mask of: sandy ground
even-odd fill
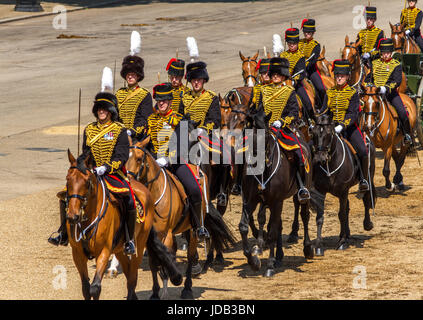
[[[318,21],[317,39],[326,46],[328,59],[336,58],[347,34],[354,38],[357,31],[352,26],[354,4],[349,1],[324,1],[220,3],[207,2],[201,5],[189,3],[174,4],[160,3],[85,10],[68,14],[66,31],[52,28],[52,16],[0,25],[3,43],[0,53],[0,85],[6,95],[0,107],[0,165],[3,179],[0,185],[0,221],[2,258],[0,299],[82,299],[80,281],[72,260],[70,247],[52,247],[46,240],[59,224],[58,204],[55,194],[63,186],[68,165],[66,153],[68,147],[76,154],[78,91],[82,87],[82,125],[91,121],[91,101],[99,87],[102,68],[107,65],[113,69],[116,59],[119,72],[122,57],[128,53],[130,32],[134,29],[140,31],[143,38],[142,55],[146,62],[146,76],[143,85],[150,89],[158,81],[157,72],[165,79],[164,67],[179,47],[180,57],[187,59],[185,40],[187,36],[196,36],[201,56],[208,64],[211,77],[208,88],[223,94],[242,83],[238,50],[249,56],[266,46],[271,47],[273,33],[282,33],[292,22],[297,26],[307,12]],[[324,257],[307,260],[303,257],[301,243],[286,246],[283,266],[272,279],[263,279],[263,270],[256,273],[249,268],[242,253],[240,242],[225,254],[226,264],[224,269],[216,268],[194,280],[194,297],[200,299],[422,299],[422,269],[423,257],[421,246],[423,228],[421,202],[423,190],[421,169],[416,158],[408,158],[403,170],[406,192],[389,194],[383,188],[382,161],[379,156],[376,181],[379,198],[373,220],[375,228],[367,233],[362,228],[363,212],[362,202],[355,197],[356,188],[350,193],[352,245],[346,252],[334,251],[339,229],[336,198],[328,198],[323,232],[325,245],[328,249]],[[379,24],[388,34],[389,22],[397,22],[403,4],[396,1],[372,1],[379,9]],[[117,279],[104,279],[101,299],[124,299],[126,295],[124,276],[120,274]],[[148,299],[152,284],[146,259],[140,269],[137,292],[139,299]],[[231,210],[224,216],[239,239],[240,197],[231,197]],[[293,213],[292,204],[288,201],[284,207],[284,241],[289,232]],[[89,37],[76,39],[56,39],[61,33]],[[178,250],[178,259],[181,270],[185,267],[185,253]],[[366,270],[366,282],[358,281],[356,270]],[[178,300],[181,288],[172,288],[170,298]],[[316,232],[313,213],[309,231],[314,240]],[[122,79],[116,76],[117,87],[122,84]],[[94,263],[90,262],[91,276],[94,271]],[[145,24],[136,27],[123,24]],[[204,259],[204,250],[199,253]]]

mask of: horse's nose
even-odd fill
[[[66,217],[66,218],[71,225],[78,223],[80,220],[80,215],[78,214],[70,214],[68,213]]]

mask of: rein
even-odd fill
[[[343,152],[343,157],[341,162],[335,170],[331,171],[330,171],[329,167],[329,163],[333,157],[332,156],[335,151],[336,151],[336,147],[333,151],[333,153],[332,154],[329,146],[328,150],[327,150],[330,155],[330,157],[329,161],[326,162],[326,169],[324,168],[320,165],[320,167],[326,174],[329,177],[333,175],[335,173],[341,168],[345,161],[346,153],[345,146],[341,139],[340,139],[339,135],[335,133],[336,134],[332,134],[332,136],[330,146],[332,146],[333,138],[335,135],[341,144]],[[320,145],[319,148],[321,148]]]
[[[380,133],[379,129],[383,122],[384,122],[386,113],[386,108],[385,103],[383,99],[379,99],[381,100],[381,104],[383,109],[382,118],[379,123],[378,123],[374,129],[370,130],[369,134],[372,138],[373,137],[376,130]],[[369,112],[364,112],[365,115],[370,116],[375,116],[375,117],[379,115],[379,112],[375,112],[371,111]],[[389,134],[390,130],[390,123],[389,121],[388,129],[386,134],[384,140],[386,140]],[[365,94],[363,95],[374,96],[378,96],[378,94],[376,93],[368,93],[370,94]]]

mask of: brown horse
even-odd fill
[[[186,299],[193,299],[192,286],[192,275],[193,267],[197,262],[198,257],[197,250],[198,240],[194,231],[193,233],[187,204],[185,201],[186,196],[181,183],[166,170],[161,168],[153,157],[145,148],[149,142],[149,137],[140,142],[135,143],[131,148],[131,152],[130,157],[127,163],[127,169],[133,178],[143,183],[147,186],[155,200],[156,214],[154,220],[154,226],[157,231],[159,239],[176,255],[176,250],[175,235],[184,233],[188,243],[187,258],[188,256],[188,266],[186,272],[186,278],[183,290],[181,294],[181,298]],[[189,164],[192,171],[199,177],[198,181],[203,195],[203,202],[202,219],[211,236],[211,241],[215,249],[221,251],[227,248],[229,243],[233,244],[235,241],[219,213],[209,205],[209,189],[207,176],[198,171],[196,166]],[[153,274],[153,298],[159,298],[158,294],[160,289],[157,277],[158,268],[151,265]],[[167,281],[164,277],[164,289],[165,293],[167,289]],[[197,269],[196,274],[202,271]]]
[[[253,57],[248,57],[246,58],[239,50],[239,55],[242,61],[242,74],[244,81],[244,85],[249,87],[253,87],[257,82],[258,70],[256,70],[257,64],[258,64],[257,59],[259,54],[259,50]]]
[[[325,75],[326,76],[333,79],[334,77],[333,71],[332,68],[332,63],[327,60],[325,56],[326,50],[324,45],[322,49],[318,59],[317,58],[316,66],[321,76]]]
[[[406,36],[405,31],[405,26],[399,23],[393,25],[389,22],[391,29],[391,37],[393,41],[394,45],[394,51],[400,53],[407,53],[405,54],[414,53],[421,53],[421,51],[419,47],[414,40],[410,37]]]
[[[130,259],[123,252],[123,232],[126,225],[121,218],[119,203],[108,191],[102,178],[94,174],[87,167],[89,161],[84,162],[85,167],[78,165],[76,160],[68,149],[68,157],[70,164],[66,179],[67,183],[66,201],[67,205],[66,225],[74,262],[81,278],[83,295],[86,300],[93,299],[98,300],[101,292],[101,282],[111,254],[115,254],[127,279],[128,299],[137,299],[135,291],[138,275],[138,267],[143,259],[144,247],[148,248],[150,264],[154,264],[156,268],[162,266],[171,276],[171,281],[176,285],[182,284],[182,276],[179,272],[174,262],[170,259],[171,255],[167,250],[157,239],[156,233],[153,227],[154,209],[150,193],[145,187],[138,183],[133,184],[135,194],[143,210],[143,221],[136,224],[135,235],[137,254]],[[96,271],[92,284],[89,283],[87,260],[96,258]]]
[[[378,88],[374,86],[368,86],[363,89],[363,95],[362,100],[364,103],[364,119],[362,119],[362,128],[370,137],[377,148],[381,148],[384,153],[384,163],[383,174],[385,178],[385,186],[389,191],[393,191],[397,186],[399,190],[404,190],[403,178],[400,170],[404,163],[407,152],[407,148],[402,141],[404,137],[402,132],[399,128],[399,121],[394,107],[389,104],[386,99],[382,99],[378,93]],[[411,98],[404,94],[400,94],[401,98],[409,114],[410,126],[414,128],[416,121],[416,107]],[[390,171],[390,160],[393,156],[396,166],[396,172],[392,184],[389,179]],[[400,151],[398,152],[396,146],[400,143]]]

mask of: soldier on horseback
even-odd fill
[[[423,53],[423,40],[420,29],[421,23],[422,23],[423,13],[420,9],[415,7],[418,0],[407,0],[408,4],[408,7],[403,9],[401,13],[400,22],[404,27],[406,31],[405,32],[406,36],[410,37],[417,43]]]
[[[367,6],[365,9],[365,16],[367,28],[363,29],[358,33],[356,43],[358,43],[361,39],[361,42],[358,48],[361,59],[369,68],[370,66],[370,62],[376,58],[378,53],[377,48],[380,39],[384,38],[384,32],[380,29],[375,26],[375,22],[377,18],[377,11],[376,7],[371,7]]]
[[[402,81],[402,68],[401,63],[397,60],[392,58],[392,54],[394,50],[393,40],[390,38],[381,40],[378,47],[381,56],[379,59],[372,61],[372,71],[367,76],[365,80],[366,85],[373,85],[379,88],[379,93],[385,96],[388,101],[396,110],[398,114],[402,129],[404,133],[404,137],[405,143],[410,145],[412,142],[411,134],[412,135],[410,122],[408,117],[408,113],[398,92],[398,89]]]
[[[306,77],[306,65],[305,58],[303,54],[299,49],[299,29],[295,28],[291,28],[286,30],[285,35],[285,39],[288,46],[288,50],[281,53],[280,57],[289,60],[289,70],[292,82],[296,92],[299,96],[304,107],[303,109],[307,119],[311,119],[314,115],[312,104],[303,84],[303,81]]]
[[[266,85],[271,83],[271,80],[268,72],[269,68],[270,59],[266,58],[264,59],[260,59],[257,65],[256,69],[258,70],[259,76],[259,83],[256,84],[253,88],[253,90],[251,102],[252,104],[256,104],[258,98],[260,93],[260,90],[261,86]]]
[[[317,90],[320,101],[319,105],[322,105],[322,103],[326,94],[326,90],[319,72],[316,66],[317,61],[320,55],[321,47],[319,43],[313,38],[316,31],[315,20],[313,19],[304,19],[301,27],[303,31],[304,35],[304,39],[301,39],[299,43],[299,51],[301,51],[305,57],[306,61],[306,67],[307,77],[309,78],[316,89]]]
[[[336,134],[342,134],[352,145],[357,153],[359,160],[357,163],[360,175],[359,192],[365,192],[369,190],[368,176],[369,160],[366,145],[362,134],[357,124],[359,116],[359,96],[356,90],[347,84],[351,73],[351,68],[348,60],[335,60],[333,67],[336,83],[335,87],[328,89],[326,97],[323,106],[319,111],[320,114],[326,112],[330,113],[334,122],[336,123],[335,130]]]
[[[183,95],[188,89],[187,87],[183,85],[182,80],[184,76],[185,72],[185,61],[180,59],[172,58],[168,63],[166,69],[168,73],[169,81],[172,85],[173,100],[172,101],[172,110],[178,110],[179,108],[180,102]]]
[[[124,252],[129,255],[135,254],[135,250],[134,235],[137,213],[135,201],[132,189],[126,176],[124,167],[129,157],[129,140],[127,130],[122,123],[118,122],[118,103],[117,98],[113,94],[106,92],[101,92],[96,95],[92,111],[97,120],[89,124],[84,130],[83,145],[83,151],[77,160],[78,167],[83,171],[85,170],[85,160],[89,159],[94,170],[98,176],[104,177],[104,182],[108,189],[117,198],[121,200],[120,203],[123,216],[127,226],[127,240],[124,246]],[[66,212],[66,202],[65,206],[60,208],[61,218],[61,226],[58,231],[59,235],[56,237],[51,237],[47,240],[54,245],[66,245],[68,237],[65,226]],[[66,244],[63,242],[66,238]]]
[[[163,83],[155,86],[153,90],[153,96],[157,103],[155,107],[157,113],[152,114],[148,119],[148,131],[147,135],[151,137],[150,144],[150,149],[160,167],[168,167],[178,178],[181,182],[188,195],[192,226],[195,231],[199,240],[202,241],[210,236],[207,230],[201,223],[202,199],[202,193],[195,175],[191,170],[187,163],[171,163],[170,159],[177,155],[169,155],[169,140],[176,127],[184,116],[172,109],[172,101],[174,98],[173,91],[173,87],[171,83]],[[172,148],[171,152],[178,151]]]
[[[300,188],[299,187],[298,196],[300,204],[310,199],[310,194],[308,190],[304,185],[303,181],[306,179],[309,172],[305,165],[306,161],[300,142],[300,138],[296,135],[296,130],[292,127],[298,119],[299,111],[298,97],[293,86],[285,85],[285,81],[289,79],[290,75],[288,59],[275,57],[270,59],[269,74],[273,83],[261,87],[259,99],[256,106],[257,109],[262,108],[266,114],[273,113],[269,122],[272,126],[272,130],[281,142],[286,146],[285,149],[294,150],[298,172],[297,177]]]
[[[115,93],[118,100],[118,106],[119,118],[128,130],[128,134],[134,139],[142,139],[142,134],[147,123],[147,119],[153,111],[152,106],[152,99],[151,95],[146,88],[140,87],[139,84],[144,78],[144,61],[142,58],[135,55],[128,55],[123,60],[120,74],[126,82],[128,86],[120,89]]]

